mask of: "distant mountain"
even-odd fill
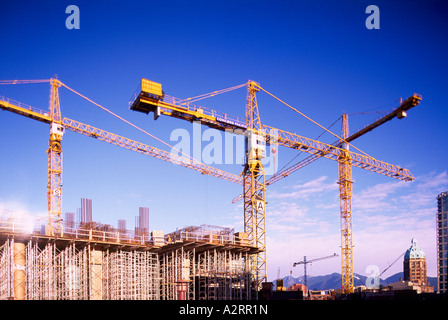
[[[388,284],[396,282],[400,280],[400,277],[402,280],[404,276],[403,272],[399,272],[389,277],[384,280],[384,284]]]
[[[338,289],[342,287],[342,283],[341,274],[337,273],[331,273],[333,274],[318,276],[308,276],[307,283],[309,289],[314,290],[319,290]],[[297,283],[304,283],[304,277],[302,276],[295,278],[291,276],[287,276],[283,278],[283,286],[288,288],[290,286]],[[403,278],[403,274],[404,273],[400,272],[389,277],[384,280],[380,278],[380,285],[387,285],[391,283],[399,281],[400,278]],[[368,277],[354,273],[354,286],[358,286],[367,284],[366,283],[367,278]],[[437,290],[437,277],[428,277],[428,280],[433,287]],[[276,281],[273,281],[274,287],[276,286]]]
[[[314,276],[307,276],[307,285],[309,289],[314,290],[321,290],[341,288],[342,285],[341,274],[337,273],[333,273],[328,275]],[[304,277],[302,276],[295,278],[291,276],[287,276],[283,278],[283,286],[288,288],[290,286],[297,283],[304,283]],[[355,286],[364,285],[367,277],[361,275],[355,274],[354,282]],[[275,288],[276,284],[276,281],[273,281]]]

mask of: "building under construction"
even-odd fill
[[[185,99],[181,99],[165,94],[160,83],[143,78],[128,104],[131,110],[154,115],[154,121],[163,115],[191,122],[196,121],[210,128],[243,136],[245,143],[244,171],[238,175],[202,163],[184,154],[180,156],[63,116],[60,109],[59,88],[63,87],[94,104],[103,110],[148,135],[152,135],[71,88],[59,80],[54,78],[30,80],[2,80],[1,84],[33,84],[49,82],[50,86],[49,110],[45,111],[5,97],[0,97],[0,109],[8,111],[49,125],[47,202],[48,206],[48,225],[41,232],[21,233],[8,224],[1,234],[1,277],[0,297],[28,298],[32,299],[77,297],[82,292],[82,298],[97,299],[139,299],[252,299],[250,288],[261,289],[263,282],[267,281],[266,232],[266,186],[321,158],[338,161],[341,228],[342,285],[345,293],[354,293],[352,221],[352,166],[404,181],[413,181],[414,177],[408,169],[375,159],[351,144],[352,141],[394,118],[405,119],[408,110],[418,105],[423,98],[417,93],[400,102],[399,107],[356,133],[349,135],[348,115],[342,115],[341,136],[336,135],[262,87],[259,83],[249,80],[243,84]],[[244,235],[218,228],[192,227],[167,235],[149,235],[145,210],[141,209],[134,235],[124,232],[124,221],[120,222],[118,230],[105,226],[99,226],[91,221],[91,202],[85,199],[78,214],[84,221],[83,225],[73,227],[73,212],[62,224],[63,164],[62,139],[67,130],[126,149],[234,183],[242,185],[243,193],[233,201],[243,200]],[[262,91],[336,137],[336,141],[330,144],[307,138],[297,134],[265,125],[261,120],[257,100],[257,93]],[[245,119],[193,104],[193,102],[235,90],[240,88],[247,88]],[[310,154],[309,156],[267,180],[262,161],[267,157],[268,144],[273,155],[276,145]],[[356,148],[360,153],[350,151],[350,147]],[[130,272],[131,276],[121,276]]]
[[[50,236],[39,230],[30,229],[22,222],[15,221],[11,215],[0,215],[0,299],[57,300],[178,300],[248,300],[257,298],[254,292],[254,280],[251,270],[251,256],[257,253],[257,248],[249,246],[246,233],[235,233],[233,229],[205,225],[184,228],[168,234],[158,231],[153,231],[147,235],[141,235],[93,223],[89,224],[89,228],[72,222],[69,226],[65,226],[60,233]]]

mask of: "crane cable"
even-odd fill
[[[285,102],[269,92],[263,88],[259,86],[258,86],[260,89],[275,99],[282,103],[288,107],[301,115],[307,119],[331,134],[340,140],[351,146],[362,153],[368,157],[372,159],[375,159],[363,151],[356,147],[351,144],[337,135],[331,131],[327,129],[315,121],[298,110]]]
[[[153,135],[141,128],[127,120],[118,115],[106,108],[97,103],[85,96],[73,89],[69,87],[65,84],[59,81],[61,85],[76,94],[95,105],[105,111],[117,118],[121,120],[140,131],[149,136],[164,144],[174,150],[184,155],[188,158],[199,164],[203,164],[203,163],[199,161],[179,150],[173,147],[167,143]]]
[[[211,97],[224,93],[232,91],[246,86],[247,84],[245,83],[240,85],[239,85],[216,91],[188,98],[180,100],[179,103],[183,103],[186,102],[188,103],[198,101],[206,98]]]

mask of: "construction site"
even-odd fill
[[[154,231],[147,235],[137,235],[129,231],[115,230],[102,230],[63,224],[63,232],[50,236],[43,234],[38,230],[27,230],[23,224],[15,223],[13,217],[2,216],[0,223],[0,299],[55,300],[182,300],[251,300],[254,289],[251,285],[250,256],[259,250],[248,245],[247,235],[243,233],[234,233],[233,229],[210,226],[187,227],[165,235],[159,231]]]
[[[353,293],[352,188],[352,166],[404,181],[411,181],[415,178],[407,169],[375,159],[353,146],[352,141],[390,120],[407,116],[406,112],[420,103],[422,97],[416,94],[400,101],[400,105],[385,116],[353,134],[349,134],[347,116],[343,114],[341,134],[337,135],[322,127],[337,139],[332,145],[262,124],[258,110],[256,93],[263,92],[320,126],[314,121],[252,81],[237,86],[186,99],[180,99],[166,95],[161,84],[144,78],[129,103],[129,110],[146,114],[154,113],[154,117],[167,116],[190,122],[196,121],[207,127],[244,136],[246,142],[244,170],[239,176],[207,165],[183,154],[177,155],[62,116],[60,110],[58,89],[64,87],[146,134],[150,134],[69,87],[56,78],[45,80],[3,80],[1,84],[41,83],[47,81],[50,85],[49,111],[44,111],[5,97],[0,97],[0,108],[49,125],[50,131],[48,150],[48,186],[47,190],[48,216],[46,223],[37,227],[17,218],[16,212],[0,212],[0,299],[31,300],[250,300],[259,299],[262,286],[267,280],[266,237],[266,187],[288,176],[293,172],[321,158],[338,161],[341,233],[342,291],[347,294]],[[72,218],[62,216],[62,138],[66,131],[72,131],[123,148],[228,181],[242,186],[242,194],[232,202],[243,201],[242,219],[245,229],[237,232],[230,228],[209,225],[191,226],[171,232],[141,230],[132,232],[122,227],[114,228],[84,220],[76,224]],[[195,105],[196,101],[241,88],[247,89],[244,119]],[[308,153],[308,157],[267,179],[262,163],[268,145],[280,146]],[[358,152],[350,151],[351,146]]]

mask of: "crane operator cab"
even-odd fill
[[[64,126],[61,125],[53,122],[53,123],[50,124],[50,133],[52,136],[55,135],[59,137],[61,140],[65,130]]]

